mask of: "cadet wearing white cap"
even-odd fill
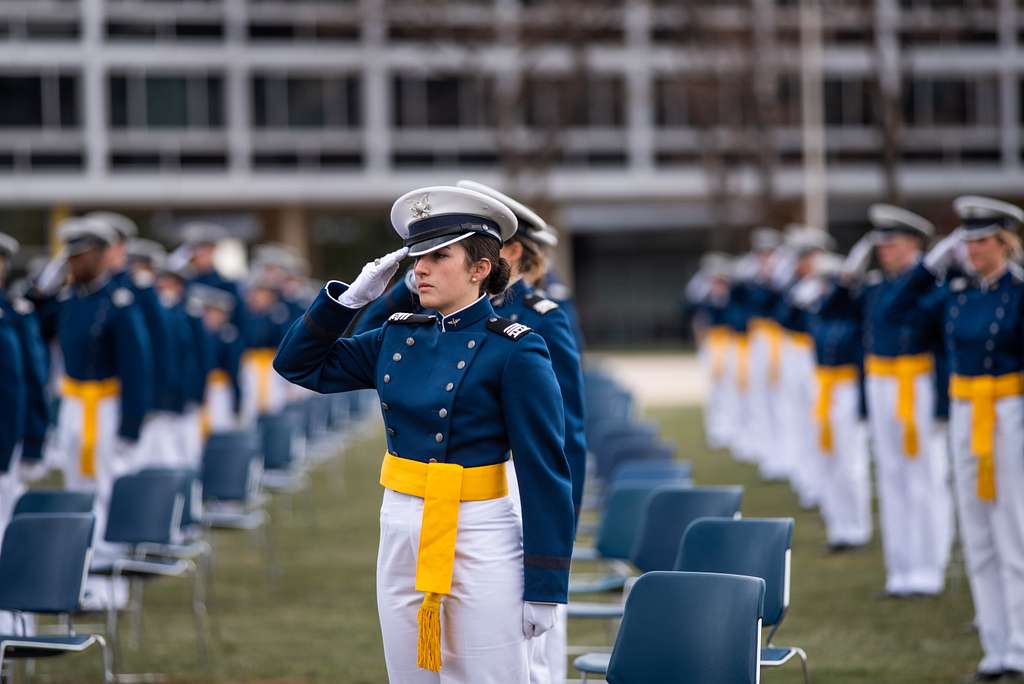
[[[873,205],[868,215],[874,229],[855,245],[847,259],[843,277],[830,297],[842,299],[863,322],[864,330],[866,386],[869,427],[876,460],[881,529],[886,565],[886,593],[891,596],[932,595],[942,592],[952,535],[952,513],[946,454],[935,437],[934,353],[942,332],[934,327],[908,324],[889,315],[887,303],[920,261],[923,244],[935,233],[932,224],[921,216],[892,205]],[[877,255],[884,274],[864,274],[873,253]]]
[[[384,493],[377,575],[378,607],[390,683],[528,684],[529,666],[526,640],[550,630],[556,619],[556,604],[566,603],[574,521],[569,467],[563,450],[564,424],[561,395],[543,339],[524,325],[497,316],[487,295],[500,293],[508,282],[509,264],[500,258],[500,245],[516,231],[516,217],[503,203],[471,190],[444,186],[418,189],[401,197],[392,208],[392,223],[407,246],[367,264],[352,285],[331,281],[283,341],[274,366],[285,378],[322,393],[374,388],[380,397],[389,445],[380,476]],[[405,254],[416,256],[417,285],[422,303],[438,315],[397,313],[381,328],[350,337],[340,337],[359,309],[380,296]],[[507,495],[506,462],[511,451],[519,482],[522,523]]]
[[[235,299],[232,293],[217,287],[193,282],[188,288],[188,300],[186,306],[190,314],[202,318],[204,328],[207,334],[204,361],[206,382],[204,407],[202,414],[202,430],[204,436],[217,432],[235,430],[240,427],[240,415],[242,404],[240,357],[236,352],[239,345],[239,331],[232,321]]]
[[[700,268],[687,284],[685,295],[688,303],[695,311],[693,318],[693,333],[698,346],[698,356],[707,375],[708,393],[704,406],[704,435],[709,446],[717,449],[727,447],[735,425],[730,423],[726,403],[728,392],[726,383],[725,366],[730,332],[725,319],[725,313],[728,302],[732,266],[730,258],[720,253],[711,253],[702,256]]]
[[[1005,201],[966,195],[953,203],[962,224],[953,234],[940,241],[900,284],[884,307],[889,315],[905,324],[942,330],[951,361],[951,446],[964,552],[976,613],[978,630],[984,655],[972,679],[976,681],[1024,679],[1024,495],[1024,460],[1021,453],[1024,436],[1024,272],[1010,259],[1021,251],[1016,233],[1024,220],[1024,210]],[[972,276],[951,278],[946,285],[939,285],[964,245]]]

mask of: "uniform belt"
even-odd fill
[[[870,355],[866,358],[866,372],[869,376],[884,377],[894,377],[897,382],[897,417],[904,429],[904,451],[906,456],[913,459],[917,457],[919,450],[919,441],[914,416],[914,381],[918,376],[931,372],[934,362],[931,353],[905,356],[889,357]]]
[[[258,409],[261,414],[269,411],[269,404],[270,384],[273,360],[276,354],[276,348],[252,348],[244,352],[242,359],[243,364],[250,364],[256,366],[257,382]]]
[[[971,402],[971,450],[978,460],[977,495],[981,500],[992,501],[996,499],[995,465],[994,458],[994,438],[996,427],[996,400],[1024,395],[1024,374],[1019,372],[996,376],[974,376],[952,375],[949,389],[951,398]]]
[[[121,389],[119,380],[115,378],[100,380],[77,380],[64,376],[61,385],[61,396],[78,399],[82,403],[83,417],[83,429],[80,452],[80,473],[86,477],[96,477],[96,456],[95,451],[98,437],[99,405],[102,400],[119,396]]]
[[[799,332],[788,332],[786,335],[786,339],[792,344],[799,347],[807,349],[813,348],[813,339],[810,334]]]
[[[230,383],[230,377],[226,370],[222,369],[211,369],[207,375],[207,385],[215,387],[227,387]],[[211,420],[208,406],[204,406],[201,415],[201,431],[204,442],[211,432]]]
[[[818,366],[816,372],[818,395],[814,415],[819,427],[819,445],[823,454],[830,456],[833,452],[833,437],[830,416],[834,389],[838,385],[845,382],[856,382],[858,375],[858,369],[856,365],[845,365],[843,366]]]
[[[468,468],[455,464],[413,461],[386,453],[381,469],[380,484],[393,491],[422,498],[424,502],[417,560],[415,589],[426,594],[417,616],[419,633],[417,661],[418,667],[436,672],[440,671],[440,609],[441,597],[450,593],[453,571],[460,502],[496,499],[507,495],[508,489],[504,463]]]
[[[729,329],[723,326],[713,326],[707,330],[707,344],[710,357],[712,378],[716,380],[722,377],[724,367],[724,358],[730,335]]]

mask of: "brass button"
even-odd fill
[[[476,340],[470,340],[467,344],[467,348],[471,349],[475,348],[476,344]]]
[[[391,377],[388,373],[383,376],[383,380],[385,384],[386,384],[390,382]]]
[[[393,428],[389,427],[386,430],[386,431],[388,435],[393,436],[397,433],[396,432]]]
[[[410,347],[414,345],[416,341],[411,337],[407,337],[405,343]]]
[[[461,370],[465,368],[466,364],[466,362],[460,360],[457,365],[457,368]]]
[[[442,433],[437,433],[435,436],[435,441],[439,443],[443,442],[444,437]]]
[[[454,387],[454,384],[450,382],[446,385],[446,391],[452,391]]]
[[[385,411],[389,410],[390,407],[389,406],[386,402],[382,402],[381,405],[382,409]]]
[[[438,459],[432,458],[430,459],[429,459],[428,463],[435,463],[439,462],[436,460]]]
[[[393,361],[397,362],[401,360],[402,358],[401,354],[396,352],[392,357]]]
[[[448,412],[446,408],[441,408],[438,413],[439,417],[442,418],[446,418],[448,414]]]

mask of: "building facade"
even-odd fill
[[[800,220],[803,186],[802,17],[798,0],[460,0],[3,0],[0,4],[0,215],[29,242],[43,243],[48,218],[99,205],[129,211],[170,243],[177,220],[196,213],[215,213],[244,228],[245,237],[282,237],[309,249],[319,272],[360,262],[370,249],[387,246],[386,209],[393,198],[414,187],[472,177],[534,199],[566,234],[562,265],[576,283],[586,330],[599,343],[673,338],[678,332],[678,291],[698,254],[710,245],[740,249],[752,224]],[[823,107],[830,228],[846,243],[860,230],[867,204],[893,194],[942,223],[951,220],[948,199],[966,191],[1019,199],[1023,194],[1024,0],[821,0]],[[889,83],[895,120],[880,105]]]

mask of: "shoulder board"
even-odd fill
[[[488,320],[487,327],[490,331],[504,336],[515,341],[517,341],[532,330],[530,327],[505,318],[493,318]]]
[[[24,316],[26,316],[34,312],[35,308],[32,302],[24,298],[15,298],[12,303],[12,307],[17,314]]]
[[[1013,277],[1019,282],[1024,282],[1024,269],[1018,263],[1010,261],[1008,265],[1008,270]]]
[[[119,287],[112,292],[111,298],[114,305],[120,308],[123,308],[130,305],[134,302],[134,296],[128,288],[123,287]]]
[[[432,315],[419,314],[401,312],[392,314],[388,319],[388,322],[396,324],[415,325],[430,324],[436,322],[436,317]]]
[[[539,314],[544,315],[559,307],[558,303],[534,293],[525,298],[525,303],[532,308]]]
[[[950,291],[955,292],[960,292],[967,289],[969,283],[967,278],[961,277],[957,277],[950,280],[949,287]]]
[[[155,279],[152,274],[146,271],[138,271],[132,275],[132,282],[135,287],[139,289],[146,289],[151,287],[154,285]]]
[[[221,339],[226,343],[230,344],[238,339],[238,330],[233,324],[225,324],[220,332]]]
[[[870,286],[876,285],[880,283],[884,280],[884,276],[881,271],[877,270],[870,270],[866,275],[864,280],[864,284]]]

